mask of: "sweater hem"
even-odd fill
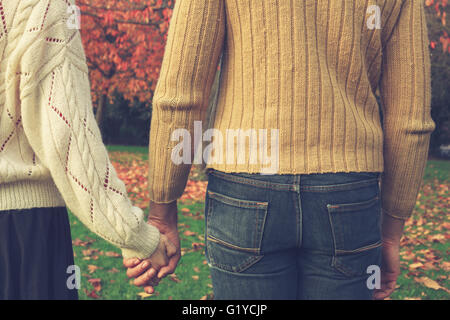
[[[0,184],[0,211],[20,209],[40,208],[57,207],[65,207],[66,205],[55,184],[51,181],[19,181],[10,183]]]
[[[345,173],[356,172],[360,173],[365,172],[377,172],[381,173],[385,171],[383,166],[368,168],[349,168],[346,170],[341,168],[335,169],[329,167],[325,167],[321,169],[316,169],[304,170],[293,168],[282,168],[275,172],[271,173],[264,173],[264,168],[260,167],[246,166],[232,166],[216,165],[213,164],[205,166],[206,172],[213,170],[221,171],[227,173],[242,173],[255,174],[269,175],[273,174],[284,175],[300,175],[314,174],[337,173]]]

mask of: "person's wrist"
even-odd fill
[[[150,201],[148,221],[150,222],[148,223],[162,224],[170,226],[177,226],[178,218],[177,202],[176,200],[170,203],[157,203]]]
[[[384,212],[383,211],[382,224],[382,239],[383,243],[392,246],[399,246],[403,233],[405,221],[401,219],[396,218]]]

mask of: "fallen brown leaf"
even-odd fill
[[[169,277],[169,279],[177,283],[178,283],[182,281],[178,278],[176,274],[171,274]]]
[[[418,263],[414,263],[410,265],[409,264],[409,269],[411,270],[419,268],[423,266],[424,265],[420,262],[416,262]]]
[[[97,299],[101,297],[98,295],[97,294],[95,291],[96,290],[93,290],[89,292],[85,289],[84,290],[87,296],[92,298]]]
[[[137,295],[141,297],[143,299],[147,298],[152,296],[152,294],[149,294],[145,292],[139,292]]]
[[[94,273],[97,270],[102,269],[104,268],[94,265],[88,265],[88,269],[90,274]]]
[[[94,279],[89,279],[88,281],[94,288],[94,290],[98,292],[101,291],[102,288],[101,283],[101,279],[99,278],[92,278]]]
[[[105,253],[106,256],[111,257],[120,257],[122,256],[118,253],[111,251],[109,251]]]
[[[415,281],[419,283],[422,283],[425,287],[430,288],[436,290],[443,290],[447,292],[448,293],[450,293],[450,290],[440,285],[440,284],[433,280],[427,277],[422,277],[420,278],[414,278]]]

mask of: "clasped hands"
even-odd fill
[[[144,287],[145,292],[151,294],[154,292],[154,287],[158,285],[161,279],[174,272],[177,265],[181,257],[180,242],[177,225],[177,206],[176,201],[168,204],[158,204],[150,202],[148,223],[157,227],[160,231],[160,240],[157,249],[149,258],[145,259],[132,258],[123,260],[123,264],[127,269],[127,276],[134,279],[134,285],[140,287]]]

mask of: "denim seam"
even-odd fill
[[[296,192],[293,193],[294,199],[294,204],[296,209],[295,212],[297,228],[296,229],[296,239],[297,247],[300,248],[302,244],[302,209],[301,194],[300,189],[301,177],[299,176],[295,176],[294,181],[297,188]]]
[[[215,171],[212,171],[210,174],[222,179],[233,182],[243,184],[249,185],[262,188],[275,190],[280,191],[296,191],[296,186],[293,184],[287,184],[277,183],[248,178],[222,174]]]
[[[296,242],[298,248],[299,246],[298,247],[299,242],[299,235],[300,231],[299,230],[300,220],[299,216],[300,214],[300,210],[299,201],[300,201],[299,197],[299,193],[295,192],[296,193],[292,193],[293,200],[295,208],[295,213],[294,211],[295,216],[296,228]]]
[[[242,273],[253,265],[261,260],[264,256],[265,255],[258,255],[260,256],[255,256],[251,257],[247,263],[239,268],[235,267],[230,268],[229,266],[225,266],[217,263],[211,264],[210,268],[216,269],[222,272],[226,273],[239,275],[240,274],[247,276],[257,276],[259,275],[251,274],[244,274]]]
[[[260,209],[266,209],[268,205],[268,202],[260,201],[255,201],[243,200],[230,197],[222,195],[218,193],[214,192],[208,190],[207,192],[210,198],[229,205],[241,208]]]
[[[378,247],[382,246],[382,241],[380,240],[374,243],[357,249],[351,250],[336,250],[336,252],[338,256],[350,254],[359,253],[367,251]]]
[[[262,248],[262,241],[264,234],[265,226],[268,213],[268,205],[265,209],[263,220],[259,231],[260,235],[259,236],[258,250],[258,254],[261,254]],[[259,212],[258,213],[259,215]],[[256,244],[256,241],[255,242]]]
[[[328,211],[332,212],[353,211],[366,209],[371,207],[375,203],[379,200],[379,199],[378,195],[368,200],[355,203],[332,204],[327,204],[327,207]]]
[[[210,261],[209,264],[213,267],[232,272],[240,273],[244,271],[253,265],[264,257],[263,255],[252,255],[245,259],[244,261],[237,265],[227,265],[216,262],[214,258],[210,257]]]
[[[336,243],[336,239],[335,232],[333,224],[330,210],[329,209],[327,210],[329,219],[332,236],[333,248],[333,256],[332,265],[334,265],[334,259],[337,254]]]
[[[375,182],[379,180],[377,179],[367,179],[369,180],[364,180],[351,182],[347,183],[331,185],[315,186],[302,186],[300,187],[302,191],[315,192],[321,192],[338,191],[342,191],[354,189],[358,187],[361,187],[373,184]]]
[[[234,245],[225,241],[218,239],[211,235],[207,235],[207,239],[211,241],[225,246],[229,248],[237,250],[242,251],[259,254],[260,252],[258,248],[246,248]]]
[[[357,274],[357,273],[350,269],[339,263],[335,256],[334,256],[332,260],[332,266],[334,267],[341,272],[346,275],[351,277],[352,276],[356,276]]]
[[[257,239],[259,235],[258,225],[259,223],[259,210],[256,210],[255,214],[256,216],[254,229],[255,227],[254,234],[253,244],[257,246],[258,250],[258,252],[260,251],[260,247],[257,243]]]

